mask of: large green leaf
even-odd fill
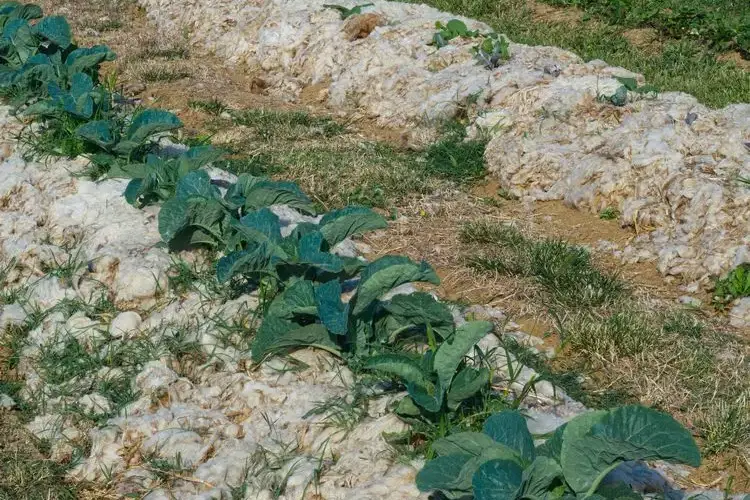
[[[366,311],[377,299],[395,287],[409,282],[424,281],[439,284],[439,278],[429,264],[422,262],[418,264],[403,256],[385,256],[369,264],[363,271],[354,301],[353,314],[359,315]]]
[[[476,343],[489,333],[493,328],[493,323],[485,321],[474,321],[466,323],[457,329],[453,337],[442,344],[440,346],[435,354],[434,367],[439,380],[444,387],[450,387],[451,382],[459,366],[463,359]]]
[[[557,428],[551,437],[542,444],[536,447],[536,452],[537,456],[545,456],[553,459],[559,463],[561,460],[561,454],[563,439],[563,434],[567,425],[566,423]]]
[[[275,353],[284,350],[302,347],[316,347],[334,353],[338,353],[338,347],[331,340],[326,328],[320,324],[314,324],[303,326],[284,320],[273,315],[266,315],[257,333],[252,346],[252,359],[256,362],[261,361],[266,355]]]
[[[280,182],[263,179],[259,180],[249,176],[242,179],[242,185],[239,178],[237,183],[238,189],[244,197],[245,201],[244,205],[246,210],[252,210],[273,205],[286,205],[307,214],[314,214],[315,210],[312,202],[301,190],[298,185],[292,182]]]
[[[523,478],[523,470],[517,463],[506,460],[499,459],[486,462],[481,465],[473,477],[472,482],[475,500],[515,500],[522,484]]]
[[[409,383],[432,390],[434,386],[418,364],[412,359],[404,355],[398,354],[381,354],[368,359],[364,366],[365,369],[378,371],[399,377],[401,379],[407,383]]]
[[[441,456],[427,462],[423,468],[416,474],[416,485],[420,491],[425,492],[434,490],[449,491],[468,491],[467,482],[470,486],[471,476],[466,477],[465,465],[472,459],[472,455],[448,455],[446,456]]]
[[[240,219],[240,224],[244,230],[252,231],[259,242],[267,240],[277,244],[281,242],[281,224],[277,215],[267,208],[263,208],[254,212],[249,213]]]
[[[138,144],[142,143],[151,136],[158,133],[174,130],[182,127],[183,125],[180,119],[172,113],[161,109],[147,109],[137,114],[133,119],[127,130],[126,134],[129,141]]]
[[[345,208],[330,212],[323,216],[320,222],[320,230],[323,234],[326,241],[331,248],[338,243],[352,236],[362,234],[366,232],[388,227],[386,220],[381,216],[369,208],[358,206],[349,206]]]
[[[181,177],[186,175],[190,172],[198,169],[221,158],[225,153],[221,150],[208,145],[192,147],[183,153],[177,158],[178,168],[178,176]]]
[[[448,407],[453,410],[457,409],[464,400],[472,397],[484,388],[488,387],[490,382],[490,373],[488,369],[483,367],[478,369],[468,366],[462,369],[453,379],[450,388],[447,393],[447,399]]]
[[[11,56],[12,62],[19,66],[29,60],[36,52],[38,48],[38,43],[32,29],[25,19],[13,19],[6,23],[3,33],[3,37],[14,50],[15,54]]]
[[[302,263],[309,264],[325,272],[335,274],[341,273],[344,269],[344,265],[341,258],[331,253],[321,251],[321,247],[323,242],[323,236],[320,232],[316,231],[307,234],[299,241],[298,254],[299,259]]]
[[[462,454],[476,456],[480,455],[482,450],[490,447],[496,444],[494,440],[486,434],[477,432],[460,432],[435,440],[432,445],[432,449],[436,454],[441,456],[455,454]]]
[[[296,316],[317,314],[314,285],[312,281],[300,279],[296,279],[287,283],[285,290],[275,298],[269,307],[267,314],[290,320]]]
[[[558,462],[551,458],[539,456],[535,458],[533,462],[523,471],[523,478],[520,495],[523,498],[532,500],[537,499],[546,499],[552,497],[559,497],[560,495],[550,494],[554,491],[558,491],[564,488],[564,480],[562,474],[562,470]]]
[[[493,415],[486,420],[482,431],[497,442],[504,444],[517,452],[525,462],[530,463],[535,459],[536,453],[533,439],[527,427],[526,421],[522,415],[516,411],[506,410]]]
[[[623,461],[636,460],[662,460],[686,464],[696,467],[701,463],[700,453],[690,433],[669,415],[641,406],[625,406],[583,420],[579,424],[579,417],[569,422],[563,434],[563,444],[561,452],[561,465],[567,482],[576,492],[583,493],[591,490],[596,487],[606,474]]]
[[[450,498],[463,497],[471,492],[472,484],[472,478],[476,477],[476,473],[481,466],[489,461],[500,460],[507,461],[514,464],[518,467],[518,458],[513,451],[497,443],[481,450],[478,455],[470,454],[458,454],[442,456],[435,460],[441,460],[433,465],[434,460],[427,463],[423,469],[426,473],[420,472],[417,476],[417,484],[421,491],[428,491],[432,489],[439,489]],[[451,472],[443,469],[447,464],[451,464],[454,468]],[[439,480],[441,470],[447,480],[440,482]],[[447,457],[463,457],[463,460],[448,460]]]
[[[105,61],[113,61],[117,56],[107,46],[101,45],[96,46],[84,48],[78,48],[69,53],[65,59],[65,64],[68,68],[68,73],[87,72],[96,70],[101,63]]]
[[[348,304],[343,304],[341,300],[342,289],[341,284],[338,280],[332,280],[319,285],[315,289],[315,297],[319,316],[322,322],[330,332],[336,335],[346,335],[348,328]]]
[[[176,187],[175,198],[186,199],[197,197],[211,199],[218,199],[220,196],[220,191],[216,186],[212,185],[210,177],[205,171],[199,170],[189,173],[180,179]]]
[[[88,122],[80,126],[76,130],[76,134],[86,140],[95,144],[104,149],[110,149],[116,142],[118,138],[114,122],[106,120],[97,120]]]
[[[488,453],[488,450],[492,450],[492,458],[502,458],[520,463],[521,460],[517,452],[509,448],[503,444],[497,442],[487,435],[483,433],[473,432],[459,432],[436,440],[431,447],[436,454],[441,456],[459,454],[463,455],[480,456]]]
[[[164,241],[169,242],[189,223],[190,217],[190,207],[187,200],[176,198],[171,198],[163,204],[159,213],[158,218],[159,231]]]
[[[412,400],[419,406],[428,412],[433,413],[439,413],[443,408],[443,403],[445,399],[445,390],[439,383],[434,386],[434,388],[424,386],[413,383],[407,383],[407,389],[408,393]]]
[[[245,250],[233,252],[219,259],[216,266],[217,279],[222,283],[226,283],[233,277],[238,274],[255,275],[269,271],[273,263],[274,249],[266,242],[248,245]]]
[[[397,295],[383,305],[388,314],[386,326],[390,332],[397,329],[412,327],[424,329],[429,324],[433,331],[446,340],[454,331],[454,318],[449,309],[443,304],[437,301],[431,294],[424,292],[416,292],[408,295]]]
[[[34,27],[35,33],[53,43],[64,50],[68,48],[72,42],[71,30],[69,25],[63,16],[51,16],[41,19]]]

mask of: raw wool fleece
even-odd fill
[[[712,111],[684,93],[666,92],[653,99],[631,94],[627,105],[618,108],[596,100],[597,95],[612,95],[620,85],[612,76],[644,78],[600,61],[583,62],[577,55],[557,48],[510,44],[511,59],[491,72],[475,63],[468,50],[475,41],[456,39],[440,50],[429,45],[436,22],[458,17],[426,6],[376,0],[364,12],[382,15],[384,21],[366,37],[349,41],[338,12],[322,7],[328,0],[140,0],[151,19],[163,29],[187,29],[194,44],[212,51],[232,65],[242,63],[261,68],[274,93],[294,97],[306,86],[328,82],[328,103],[331,107],[376,118],[384,126],[425,125],[455,116],[473,96],[479,96],[479,108],[472,131],[482,129],[492,137],[485,154],[489,169],[511,193],[529,200],[563,200],[569,205],[596,213],[608,207],[619,209],[621,225],[635,228],[638,237],[617,253],[626,261],[656,260],[660,273],[704,281],[750,259],[750,190],[737,181],[737,176],[750,176],[750,104],[739,104]],[[473,29],[489,31],[487,25],[460,17]]]

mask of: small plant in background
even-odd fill
[[[213,98],[208,100],[190,100],[187,105],[192,109],[203,111],[214,116],[219,116],[230,108],[224,102],[217,98]]]
[[[721,310],[736,299],[750,296],[750,263],[744,263],[731,271],[724,277],[717,280],[715,286],[713,297],[714,306]]]
[[[642,406],[626,406],[607,411],[593,411],[579,416],[557,429],[552,437],[539,446],[534,446],[534,438],[529,432],[524,417],[516,411],[503,411],[487,419],[481,432],[461,432],[436,440],[432,447],[439,457],[428,462],[416,477],[417,487],[424,492],[437,490],[449,498],[461,498],[472,495],[477,500],[545,498],[629,498],[634,494],[629,485],[622,483],[603,485],[604,478],[623,462],[637,460],[660,460],[699,467],[701,460],[700,453],[690,433],[670,416]]]
[[[615,220],[620,216],[620,212],[616,208],[612,207],[607,207],[599,213],[599,218],[603,220]]]
[[[478,62],[483,65],[486,69],[492,70],[500,66],[505,61],[510,60],[509,44],[508,40],[503,36],[495,33],[488,33],[481,42],[475,45],[471,50]]]
[[[342,20],[344,20],[352,16],[361,14],[364,8],[369,7],[375,5],[371,3],[358,5],[352,8],[347,8],[340,5],[330,4],[324,4],[323,7],[325,8],[332,9],[338,11]]]
[[[453,19],[444,24],[438,20],[435,26],[439,31],[434,34],[430,45],[435,45],[438,49],[447,45],[449,41],[459,37],[472,38],[479,36],[479,32],[470,30],[463,21],[457,19]]]
[[[651,85],[647,85],[639,86],[635,78],[627,77],[614,77],[621,85],[616,90],[614,94],[608,96],[600,93],[597,97],[598,102],[607,102],[618,107],[625,106],[629,101],[630,92],[631,93],[649,98],[655,98],[659,90]]]

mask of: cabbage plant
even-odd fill
[[[446,498],[474,498],[478,500],[530,499],[625,498],[634,494],[626,484],[604,485],[606,476],[625,461],[658,460],[698,467],[701,462],[700,453],[691,433],[669,415],[635,404],[606,411],[593,411],[579,416],[557,429],[552,437],[537,447],[522,415],[516,411],[503,411],[487,419],[481,432],[461,432],[436,440],[432,446],[438,457],[428,462],[415,478],[420,491],[440,491]]]
[[[406,283],[419,282],[439,283],[439,279],[430,265],[424,262],[414,262],[403,256],[385,256],[366,265],[359,274],[354,294],[348,302],[342,301],[343,277],[322,282],[316,282],[308,279],[292,278],[281,293],[270,303],[252,346],[252,359],[258,362],[268,355],[281,351],[310,346],[325,349],[338,355],[364,359],[378,348],[379,340],[388,339],[387,333],[383,335],[382,323],[387,315],[398,315],[393,324],[400,324],[405,328],[416,316],[407,309],[392,308],[391,312],[384,306],[390,302],[380,299],[394,288]],[[399,310],[405,313],[399,315]],[[378,339],[379,334],[384,336]]]
[[[428,322],[428,339],[430,346],[420,359],[415,359],[405,353],[393,353],[374,356],[366,361],[365,369],[386,373],[397,377],[406,384],[408,395],[401,402],[396,411],[401,417],[414,418],[424,416],[431,420],[447,412],[456,411],[463,402],[490,386],[490,371],[485,367],[474,367],[466,362],[466,357],[478,341],[492,331],[493,323],[485,321],[472,321],[460,326],[438,346]]]

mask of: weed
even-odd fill
[[[620,215],[619,211],[615,208],[611,207],[607,207],[599,213],[599,218],[603,220],[616,220]]]
[[[261,109],[252,109],[232,112],[232,119],[235,124],[251,128],[259,139],[265,141],[275,141],[279,140],[298,141],[302,139],[327,138],[342,135],[346,130],[345,126],[327,117],[316,117],[304,112],[295,111],[289,112]]]
[[[364,4],[358,5],[352,8],[347,8],[339,5],[329,4],[324,4],[322,7],[332,9],[338,11],[342,20],[344,20],[352,16],[361,14],[364,8],[374,5],[371,3]]]
[[[309,418],[315,416],[320,416],[323,425],[327,427],[332,427],[340,430],[347,434],[351,432],[361,420],[367,416],[367,399],[360,391],[355,390],[350,396],[333,396],[327,400],[315,403],[312,408],[302,418]]]
[[[154,66],[143,70],[139,73],[141,78],[145,83],[154,83],[161,82],[168,83],[177,81],[191,76],[191,72],[186,69],[174,68],[158,66]]]
[[[720,309],[724,308],[730,303],[736,299],[750,296],[750,263],[743,263],[728,273],[725,277],[721,278],[716,281],[713,296],[714,305]]]
[[[214,116],[219,116],[230,108],[218,98],[212,98],[208,100],[192,100],[188,101],[188,106],[192,109],[203,111]]]
[[[723,401],[711,406],[702,419],[697,422],[698,427],[702,429],[703,447],[706,454],[713,455],[746,444],[750,441],[750,406],[747,393],[736,400],[729,402]]]
[[[50,384],[61,384],[75,377],[79,377],[97,369],[101,366],[101,362],[88,353],[85,349],[77,340],[70,338],[61,343],[51,342],[42,346],[37,361],[39,369],[45,381]]]
[[[460,184],[474,183],[484,177],[486,173],[484,158],[484,153],[487,141],[482,138],[478,139],[466,140],[465,130],[459,123],[450,128],[442,139],[428,147],[426,151],[426,161],[425,170],[428,175],[450,180]]]
[[[577,308],[589,306],[597,306],[610,303],[620,297],[624,289],[623,283],[615,277],[601,272],[593,264],[589,253],[584,248],[570,245],[562,241],[554,240],[531,241],[526,238],[516,229],[511,226],[481,223],[466,225],[462,231],[462,239],[467,242],[480,243],[486,245],[494,245],[494,250],[490,255],[469,257],[469,265],[476,269],[533,278],[551,297],[564,306]]]
[[[101,32],[114,31],[119,29],[123,27],[123,25],[121,21],[117,19],[109,19],[98,23],[94,26],[94,30]]]

